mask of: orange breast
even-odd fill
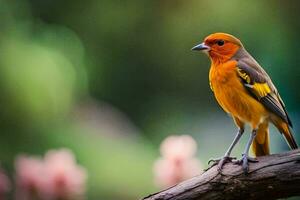
[[[268,112],[267,111],[262,104],[251,96],[242,84],[237,74],[236,61],[229,61],[224,64],[214,65],[211,66],[209,77],[211,85],[213,89],[216,100],[225,111],[238,118],[242,121],[251,124],[253,128],[257,128],[262,119],[268,116]]]

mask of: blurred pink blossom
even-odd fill
[[[24,155],[20,155],[22,156],[18,156],[15,162],[16,176],[16,199],[19,200],[27,200],[35,198],[37,198],[39,194],[41,183],[42,185],[44,175],[43,164],[42,160],[40,158],[34,157],[28,157]]]
[[[51,150],[46,153],[44,159],[25,156],[19,156],[16,161],[15,165],[16,171],[16,183],[17,187],[16,192],[16,200],[28,200],[32,199],[51,200],[56,200],[83,199],[85,191],[85,185],[87,177],[87,174],[84,168],[78,165],[72,152],[66,149],[59,150]]]
[[[47,199],[53,200],[58,199],[82,199],[85,192],[85,183],[87,178],[87,174],[86,170],[82,167],[76,164],[75,158],[71,151],[66,149],[59,150],[51,150],[45,155],[44,162],[45,166],[44,170],[48,173],[45,174],[45,181],[42,189],[43,195],[47,197]]]
[[[187,135],[182,135],[180,136],[170,136],[165,139],[161,144],[160,151],[163,157],[165,158],[172,159],[176,159],[180,158],[183,159],[187,159],[192,157],[196,155],[197,149],[197,145],[195,141],[191,136]]]
[[[1,168],[0,171],[0,200],[5,200],[6,198],[7,193],[11,190],[11,185],[10,181],[8,177]]]
[[[162,157],[157,160],[154,165],[154,169],[155,179],[157,185],[162,188],[168,187],[201,173],[201,169],[202,169],[200,161],[195,157],[197,149],[197,145],[194,139],[186,134],[181,136],[170,136],[165,139],[162,143],[160,149]]]

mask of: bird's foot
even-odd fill
[[[242,154],[242,158],[238,160],[232,162],[239,165],[242,165],[243,170],[246,175],[249,171],[249,162],[255,163],[253,162],[257,162],[259,161],[255,158],[253,158],[249,156],[246,154]]]
[[[208,164],[212,163],[211,167],[216,166],[214,165],[218,165],[218,171],[221,172],[223,165],[228,162],[234,162],[232,161],[236,159],[236,157],[225,156],[220,158],[214,159],[210,159],[208,162]]]

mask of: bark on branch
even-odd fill
[[[216,165],[200,175],[176,185],[172,187],[154,194],[148,196],[142,199],[145,200],[201,200],[238,199],[248,200],[246,199],[275,199],[293,196],[300,196],[300,149],[298,150],[291,151],[284,153],[271,155],[269,156],[258,157],[258,163],[250,163],[250,167],[249,174],[245,175],[240,166],[231,163],[227,163],[222,170],[222,174],[218,173]]]

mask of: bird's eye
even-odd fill
[[[219,46],[223,46],[225,42],[223,41],[225,40],[219,40],[215,43]]]

